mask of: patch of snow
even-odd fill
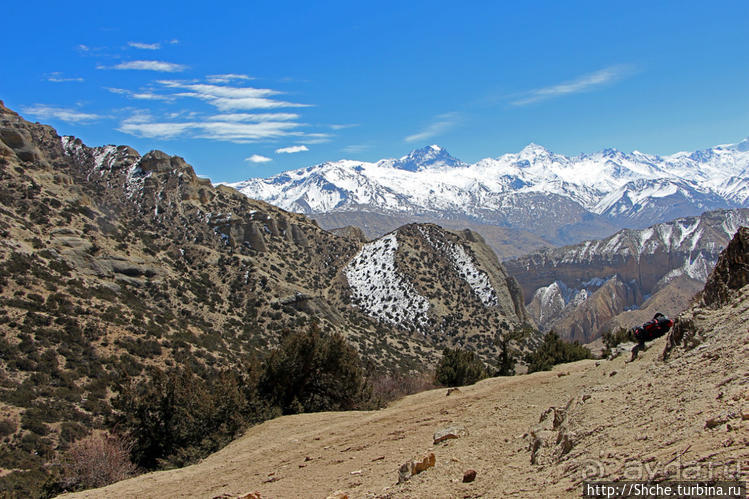
[[[395,256],[398,246],[396,233],[391,233],[375,241],[365,244],[360,251],[345,268],[345,275],[351,289],[354,301],[365,313],[382,321],[403,327],[408,326],[427,326],[429,321],[427,314],[430,305],[428,300],[416,292],[412,284],[398,272],[395,263]]]
[[[489,307],[498,305],[497,293],[491,284],[488,274],[484,271],[477,268],[473,259],[466,251],[462,245],[443,240],[439,241],[431,237],[428,232],[419,226],[418,229],[430,245],[436,249],[443,252],[448,258],[460,277],[468,283],[474,293],[485,306]]]

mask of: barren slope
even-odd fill
[[[745,286],[729,304],[717,310],[693,309],[689,314],[702,343],[688,351],[677,346],[667,361],[661,360],[665,339],[656,340],[638,361],[626,364],[623,357],[610,361],[585,361],[556,367],[556,371],[486,380],[446,397],[444,388],[408,397],[383,410],[374,412],[322,413],[280,418],[250,429],[243,437],[195,466],[145,475],[97,490],[80,493],[75,497],[212,497],[258,491],[262,497],[323,497],[339,488],[353,497],[564,497],[579,497],[583,477],[660,479],[679,474],[685,478],[704,478],[710,463],[715,477],[742,474],[746,481],[749,443],[749,419],[749,286]],[[405,461],[422,456],[428,450],[436,454],[436,466],[397,486],[398,467]],[[432,446],[432,432],[454,423],[466,425],[470,435]],[[477,470],[475,483],[461,483],[464,470]],[[551,407],[557,408],[557,417],[539,423],[540,416]],[[535,464],[531,464],[531,446],[536,442]]]

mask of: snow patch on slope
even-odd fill
[[[498,306],[497,294],[490,281],[486,272],[477,268],[473,259],[468,253],[462,245],[432,238],[424,228],[418,227],[420,232],[430,245],[446,255],[461,278],[467,282],[475,294],[484,305],[488,307],[493,306]]]
[[[354,303],[367,314],[383,321],[402,327],[428,325],[429,300],[417,293],[413,286],[396,269],[395,256],[398,245],[396,233],[391,233],[373,242],[364,245],[361,250],[345,268],[345,274],[352,292]]]

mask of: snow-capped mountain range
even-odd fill
[[[665,290],[670,286],[681,288],[689,286],[689,281],[704,284],[715,265],[719,255],[740,227],[749,225],[749,209],[709,211],[697,217],[686,217],[636,230],[626,228],[605,239],[556,248],[546,248],[519,258],[505,261],[506,270],[517,279],[523,291],[528,311],[542,329],[553,329],[566,338],[587,342],[595,338],[613,317],[627,310],[640,309],[650,297]]]
[[[254,178],[230,185],[250,197],[267,201],[287,210],[311,214],[367,211],[381,214],[430,216],[436,220],[462,218],[476,222],[523,229],[547,235],[564,227],[594,221],[610,225],[606,228],[643,227],[682,216],[699,214],[707,210],[749,206],[749,138],[736,144],[722,145],[692,153],[682,152],[664,157],[639,152],[625,153],[612,149],[575,156],[556,154],[534,143],[518,152],[467,164],[453,157],[442,147],[435,145],[416,150],[401,158],[369,162],[342,160],[287,172],[268,178]],[[584,239],[585,233],[573,236],[579,240]]]

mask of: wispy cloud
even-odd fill
[[[107,90],[111,92],[116,94],[125,95],[133,99],[144,100],[153,100],[170,101],[174,100],[174,96],[158,94],[148,91],[131,91],[126,89],[116,88],[107,87]]]
[[[253,155],[247,158],[245,158],[245,161],[253,163],[263,163],[272,161],[272,159],[258,154],[253,154]]]
[[[371,149],[372,146],[369,144],[352,144],[342,148],[341,151],[347,154],[357,154],[365,151]]]
[[[97,66],[97,69],[135,70],[140,70],[175,73],[176,72],[181,72],[187,69],[186,65],[179,64],[168,62],[152,60],[137,60],[131,61],[123,62],[114,66]]]
[[[297,114],[291,113],[225,113],[209,117],[209,119],[215,120],[237,122],[254,122],[277,121],[284,121],[295,120],[301,117]]]
[[[275,142],[284,140],[310,145],[329,141],[333,135],[312,129],[310,125],[301,122],[299,113],[281,111],[280,108],[301,108],[309,105],[285,101],[277,98],[282,92],[273,89],[252,87],[230,82],[235,80],[243,81],[251,78],[244,75],[230,73],[219,75],[211,75],[212,80],[230,83],[212,83],[196,80],[158,80],[154,83],[136,91],[123,88],[108,88],[110,92],[126,96],[130,99],[175,101],[179,99],[198,99],[216,108],[213,114],[186,109],[162,111],[155,116],[139,111],[120,122],[118,131],[145,138],[178,139],[193,139],[198,138],[237,143]],[[280,148],[288,153],[305,151],[307,146],[289,146],[294,149]],[[255,109],[259,112],[243,112]]]
[[[334,130],[339,130],[356,127],[360,125],[356,124],[333,124],[328,126]]]
[[[607,84],[612,83],[632,74],[636,71],[632,65],[613,65],[595,72],[583,75],[573,80],[550,86],[530,91],[510,103],[515,106],[522,106],[566,95],[590,91],[595,88]]]
[[[133,119],[125,119],[117,130],[140,137],[169,139],[176,138],[199,138],[238,143],[248,143],[266,140],[275,140],[290,136],[305,136],[303,132],[295,131],[301,124],[290,121],[270,121],[251,123],[246,123],[212,119],[176,122],[170,121],[155,120],[148,116],[138,115]]]
[[[246,81],[249,80],[253,80],[254,78],[247,75],[241,74],[227,73],[229,74],[224,74],[210,75],[206,76],[206,80],[212,83],[228,83],[234,80],[242,80]]]
[[[84,123],[94,121],[103,117],[96,114],[83,112],[69,108],[51,106],[40,104],[36,104],[32,106],[22,107],[22,111],[27,114],[43,120],[48,120],[55,119],[70,123]]]
[[[214,84],[192,83],[170,80],[162,80],[158,82],[169,88],[185,90],[174,95],[185,97],[193,97],[207,102],[221,111],[228,111],[293,107],[309,107],[309,105],[278,100],[269,97],[283,93],[275,90],[250,87],[223,86]]]
[[[420,132],[410,135],[405,138],[405,142],[417,142],[426,140],[442,134],[455,127],[461,119],[461,115],[455,112],[451,112],[436,116],[433,122]]]
[[[84,52],[89,52],[91,48],[84,44],[80,44],[76,47],[79,51]]]
[[[309,149],[304,145],[301,145],[297,146],[293,146],[283,147],[275,150],[276,153],[283,153],[290,154],[309,151]]]
[[[53,72],[46,75],[47,81],[52,82],[58,83],[67,82],[83,82],[85,78],[79,77],[67,77],[63,76],[61,72]]]
[[[130,41],[132,42],[128,42],[128,46],[139,49],[146,50],[159,50],[161,47],[160,43],[148,43],[134,42]]]

